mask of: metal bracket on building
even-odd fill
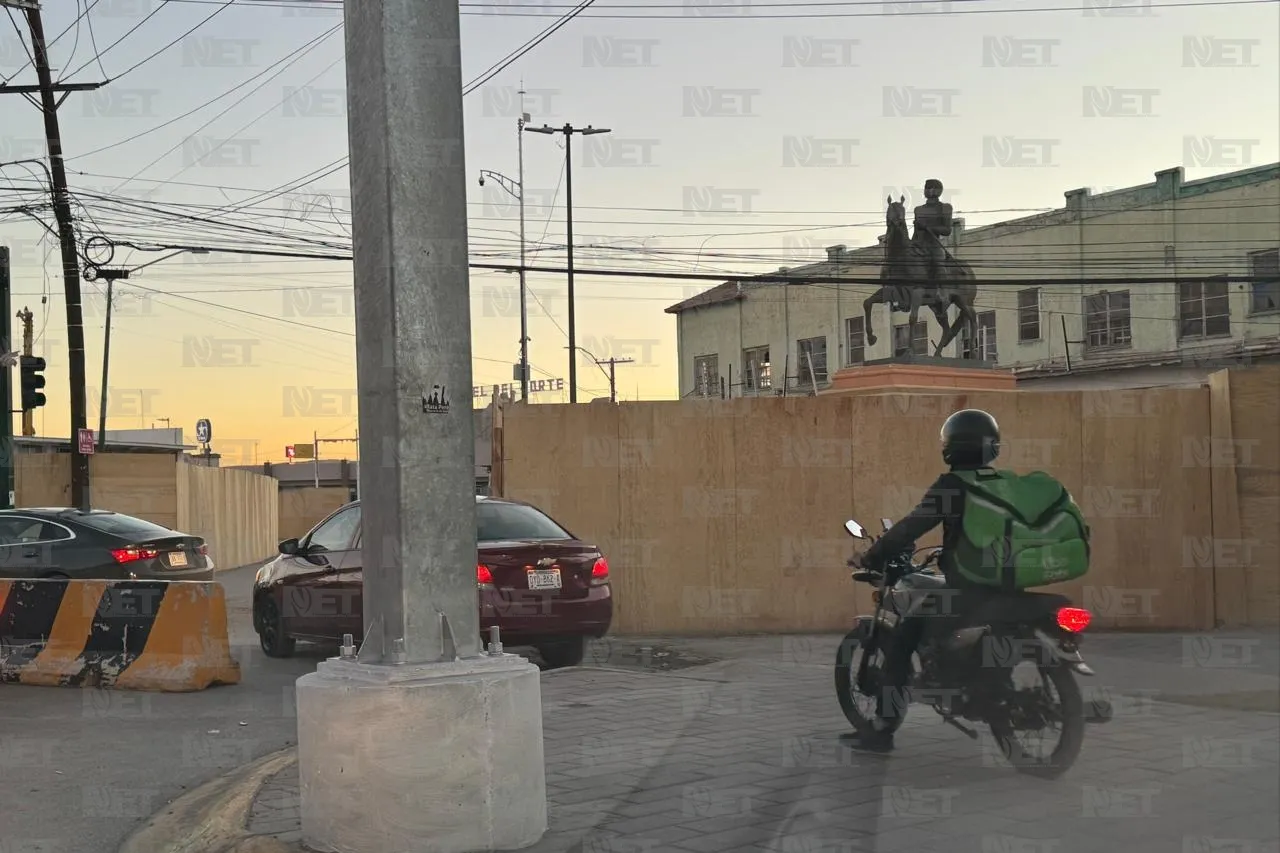
[[[439,615],[441,635],[441,655],[439,659],[442,662],[450,662],[458,660],[455,640],[446,614],[442,611],[437,611]]]

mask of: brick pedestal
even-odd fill
[[[882,360],[844,368],[833,375],[830,386],[821,392],[825,395],[933,391],[1014,391],[1017,379],[1011,371],[996,368],[986,363],[962,359],[910,357]]]

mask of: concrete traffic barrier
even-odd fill
[[[0,580],[0,682],[50,686],[98,687],[147,691],[188,692],[241,681],[239,665],[230,655],[225,594],[219,583],[144,581]]]

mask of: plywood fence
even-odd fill
[[[209,467],[180,463],[177,467],[176,486],[179,530],[206,538],[218,567],[232,568],[260,561],[276,553],[279,537],[277,480],[244,470]]]
[[[254,562],[275,553],[278,537],[277,481],[251,472],[191,465],[166,454],[141,454],[109,453],[90,456],[91,502],[94,508],[112,510],[205,538],[217,567],[230,568]],[[17,506],[70,506],[70,456],[66,454],[17,454],[15,484]]]
[[[1005,438],[1004,464],[1017,470],[1049,470],[1071,490],[1092,524],[1095,559],[1089,576],[1060,589],[1094,611],[1101,627],[1202,630],[1217,624],[1277,624],[1277,449],[1280,370],[1258,368],[1216,375],[1211,388],[967,394],[904,394],[638,403],[599,407],[551,405],[506,408],[503,420],[503,494],[536,503],[580,537],[597,541],[611,560],[617,605],[614,630],[621,633],[711,634],[842,630],[870,606],[868,588],[853,585],[844,566],[853,544],[841,527],[850,516],[877,530],[879,518],[906,514],[941,468],[936,434],[944,416],[961,407],[983,407],[998,416]]]
[[[279,538],[284,539],[301,537],[332,512],[350,501],[350,491],[346,487],[328,486],[306,487],[280,488],[278,495]]]

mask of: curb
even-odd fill
[[[293,853],[301,848],[264,836],[250,836],[246,830],[249,813],[258,791],[266,781],[296,760],[296,747],[289,747],[270,754],[188,792],[176,800],[162,813],[153,816],[121,845],[118,853]]]

